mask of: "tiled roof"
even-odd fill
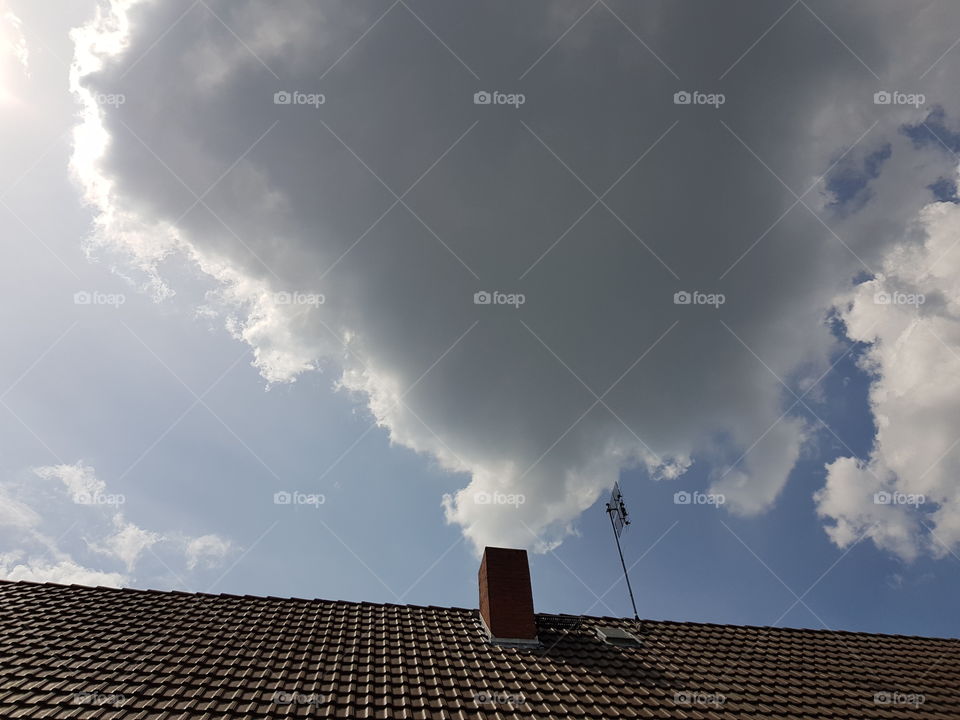
[[[476,610],[86,587],[0,581],[0,718],[268,718],[291,717],[384,718],[646,718],[921,719],[956,720],[960,717],[960,640],[775,628],[650,621],[589,617],[538,614],[539,649],[500,647],[489,644]],[[612,625],[633,632],[641,641],[635,646],[613,646],[598,638],[595,628]]]

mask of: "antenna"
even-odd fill
[[[634,619],[639,622],[639,618],[631,585],[619,540],[620,535],[624,529],[630,522],[621,491],[618,482],[614,482],[610,500],[606,505],[606,511],[609,515],[622,567],[634,613]]]

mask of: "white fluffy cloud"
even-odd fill
[[[121,255],[158,297],[171,293],[163,262],[178,253],[219,284],[209,306],[223,312],[228,329],[254,349],[255,363],[268,382],[287,382],[325,362],[341,366],[340,386],[359,395],[394,442],[434,456],[444,468],[470,478],[444,497],[445,514],[474,542],[552,548],[625,467],[643,466],[654,477],[674,477],[696,460],[711,462],[713,483],[736,513],[755,514],[774,504],[811,432],[796,415],[781,417],[794,391],[820,375],[836,345],[824,318],[851,278],[885,259],[945,168],[943,157],[913,150],[899,126],[921,121],[928,109],[874,105],[875,81],[863,58],[890,82],[917,78],[940,54],[926,49],[950,45],[951,8],[933,8],[919,21],[898,5],[878,14],[868,3],[820,9],[845,46],[800,5],[724,76],[724,109],[674,105],[673,93],[702,84],[740,56],[770,23],[745,6],[616,6],[646,38],[646,49],[601,5],[535,66],[529,66],[576,18],[532,5],[435,6],[417,16],[400,4],[351,48],[384,10],[379,4],[297,2],[264,12],[252,1],[161,2],[106,4],[97,20],[78,32],[73,87],[83,105],[83,123],[75,133],[74,173],[98,216],[90,250]],[[958,110],[946,61],[914,83],[950,113]],[[476,90],[497,87],[526,93],[521,109],[472,103]],[[475,292],[524,293],[523,307],[473,304]],[[720,308],[673,303],[682,290],[725,294]],[[324,93],[320,107],[273,103],[276,92]],[[830,170],[865,177],[860,189],[818,179]],[[869,172],[870,153],[892,149],[879,174]],[[124,94],[120,107],[95,103],[94,93]]]
[[[117,558],[123,562],[128,572],[132,571],[142,553],[164,538],[156,533],[145,530],[134,524],[124,520],[122,513],[117,513],[112,520],[116,531],[112,534],[99,541],[92,542],[91,547],[96,551]]]
[[[104,494],[106,487],[105,483],[96,477],[94,468],[82,464],[82,462],[78,462],[72,465],[64,464],[34,468],[34,473],[39,477],[46,479],[57,479],[62,483],[70,494],[71,499],[76,502],[89,504],[96,497]]]
[[[819,514],[833,521],[828,534],[843,548],[864,534],[880,546],[910,560],[923,550],[940,556],[960,545],[960,246],[960,207],[951,203],[933,203],[924,208],[911,232],[912,237],[890,251],[877,277],[861,284],[841,300],[842,318],[852,339],[870,344],[861,363],[874,377],[869,398],[877,427],[874,447],[867,462],[842,457],[828,466],[827,485],[817,496]]]
[[[106,483],[98,477],[94,468],[79,461],[73,464],[62,464],[33,468],[33,479],[10,478],[0,482],[0,535],[5,545],[16,549],[0,555],[0,577],[11,580],[29,580],[85,584],[126,585],[131,583],[144,553],[162,545],[182,559],[189,571],[195,569],[201,561],[209,568],[221,562],[234,548],[230,541],[213,534],[194,537],[145,529],[128,519],[122,510],[126,500],[124,495],[110,492]],[[104,562],[121,565],[122,571],[90,567]],[[81,545],[75,541],[79,537],[85,542]]]
[[[200,565],[214,566],[220,563],[232,549],[231,543],[215,535],[210,534],[190,539],[186,545],[187,570],[192,570]]]
[[[47,582],[93,586],[104,586],[117,587],[127,584],[129,578],[122,573],[97,571],[67,560],[56,562],[45,560],[25,560],[25,553],[18,552],[0,554],[0,576],[7,580],[16,581]]]

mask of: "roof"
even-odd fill
[[[0,583],[0,715],[4,718],[277,718],[281,717],[402,718],[794,718],[887,718],[955,720],[960,717],[960,640],[810,630],[655,621],[609,618],[538,614],[539,649],[491,646],[476,610],[107,588],[4,581]],[[639,637],[638,645],[608,644],[595,631],[604,625],[625,630]]]

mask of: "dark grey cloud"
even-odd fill
[[[774,502],[816,421],[782,413],[794,401],[789,390],[807,386],[824,371],[835,342],[824,319],[855,275],[875,269],[930,197],[926,185],[951,171],[948,156],[914,149],[898,127],[922,119],[929,108],[874,104],[874,93],[885,88],[916,92],[953,112],[948,59],[926,71],[953,41],[960,14],[947,3],[887,3],[597,3],[522,3],[298,3],[206,2],[140,2],[126,11],[130,37],[96,69],[81,68],[83,92],[124,94],[122,106],[88,108],[87,127],[103,126],[111,141],[98,162],[77,162],[78,174],[102,212],[94,246],[130,255],[156,286],[166,253],[184,252],[221,285],[220,300],[235,333],[253,346],[265,378],[284,382],[319,364],[334,363],[396,442],[433,455],[448,469],[472,474],[470,484],[446,499],[446,512],[474,542],[547,546],[558,541],[626,465],[645,465],[653,475],[674,477],[695,458],[711,463],[715,485],[735,512],[758,513]],[[868,185],[873,197],[855,212],[841,212],[824,173],[889,144],[892,156]],[[474,304],[480,290],[523,294],[521,307]],[[277,92],[323,93],[321,105],[274,104]],[[474,104],[475,92],[523,94],[522,105]],[[723,105],[675,104],[677,92],[723,94]],[[675,304],[676,292],[724,296],[721,306]],[[495,492],[525,496],[519,507],[480,503]],[[287,303],[296,293],[322,295],[325,302]],[[101,23],[77,36],[82,47],[105,29]]]

